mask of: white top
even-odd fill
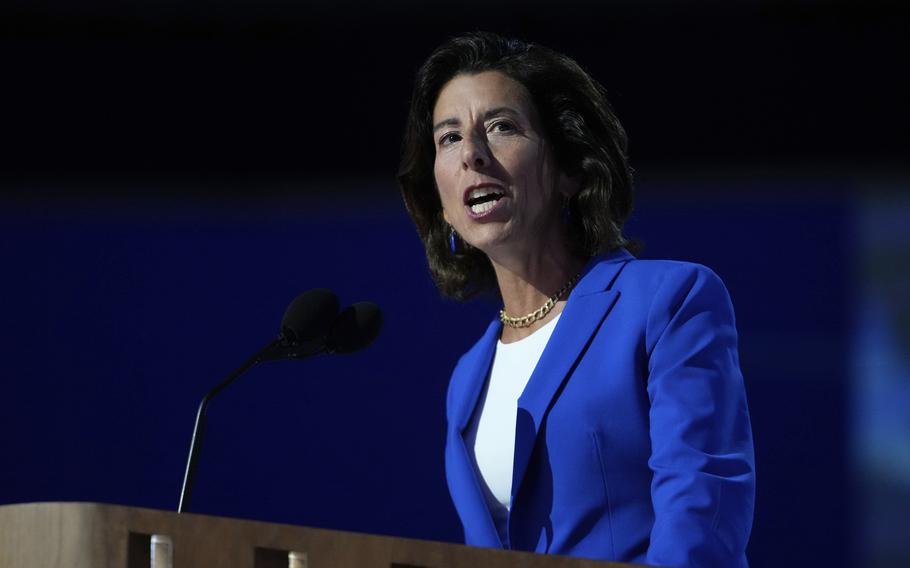
[[[502,538],[510,505],[517,417],[517,402],[529,380],[561,314],[557,314],[552,320],[526,338],[509,344],[498,341],[489,377],[477,407],[468,426],[465,437],[466,445],[481,479],[488,505]]]

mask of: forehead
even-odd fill
[[[457,75],[445,84],[440,91],[434,106],[433,122],[450,118],[456,118],[462,114],[480,113],[491,108],[508,107],[531,117],[534,113],[534,107],[527,89],[519,82],[498,71],[486,71],[478,73]]]

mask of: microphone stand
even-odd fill
[[[204,434],[206,417],[205,413],[208,403],[250,368],[261,362],[287,358],[292,359],[300,359],[319,354],[325,351],[324,340],[313,340],[302,346],[296,342],[288,341],[283,335],[274,340],[230,374],[207,393],[202,399],[198,407],[184,476],[182,484],[177,513],[185,513],[190,504],[193,486]]]

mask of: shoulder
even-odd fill
[[[636,261],[629,264],[626,287],[634,287],[647,311],[645,327],[647,348],[649,353],[660,343],[667,345],[668,334],[696,342],[705,341],[707,337],[727,339],[730,344],[736,344],[735,317],[732,302],[728,291],[722,280],[712,269],[697,263],[674,261],[656,260],[652,261]]]
[[[592,293],[598,290],[611,290],[617,292],[626,313],[636,314],[644,328],[649,351],[672,324],[690,321],[686,329],[705,326],[716,329],[735,325],[732,302],[726,287],[721,279],[711,268],[697,263],[673,260],[652,260],[638,259],[626,253],[607,257],[595,258],[588,272],[591,276],[584,293]]]
[[[627,262],[616,279],[613,288],[626,295],[634,296],[654,307],[672,310],[687,302],[731,304],[730,296],[724,283],[718,274],[709,267],[697,263],[673,260],[647,260],[634,258]]]
[[[697,263],[673,260],[656,260],[632,259],[623,269],[622,276],[617,282],[618,286],[629,285],[646,286],[651,288],[674,287],[686,288],[707,286],[712,287],[724,287],[722,280],[711,268]]]
[[[575,290],[582,295],[610,289],[618,290],[624,293],[631,292],[646,293],[668,288],[726,290],[725,286],[718,275],[711,269],[701,264],[686,261],[638,259],[630,254],[624,249],[592,258],[584,270],[582,277]]]

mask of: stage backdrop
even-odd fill
[[[133,199],[125,186],[120,197],[36,197],[6,201],[0,213],[0,261],[3,267],[0,378],[0,503],[47,500],[86,500],[175,509],[197,403],[208,389],[276,335],[285,305],[302,291],[318,287],[333,288],[345,304],[368,299],[381,305],[386,320],[380,339],[359,354],[265,364],[250,371],[210,406],[207,435],[199,466],[193,512],[458,542],[462,533],[446,491],[443,472],[444,400],[448,375],[458,356],[475,341],[499,307],[488,300],[461,305],[441,298],[430,281],[420,244],[389,179],[351,183],[335,200],[331,184],[315,191],[198,197],[157,199],[151,191]],[[743,370],[751,406],[758,466],[756,520],[749,552],[753,564],[848,566],[854,550],[850,533],[852,486],[848,483],[847,418],[852,264],[850,188],[836,183],[777,180],[750,183],[732,175],[724,180],[663,181],[644,177],[628,233],[644,242],[643,257],[683,259],[708,264],[726,281],[736,307]]]

